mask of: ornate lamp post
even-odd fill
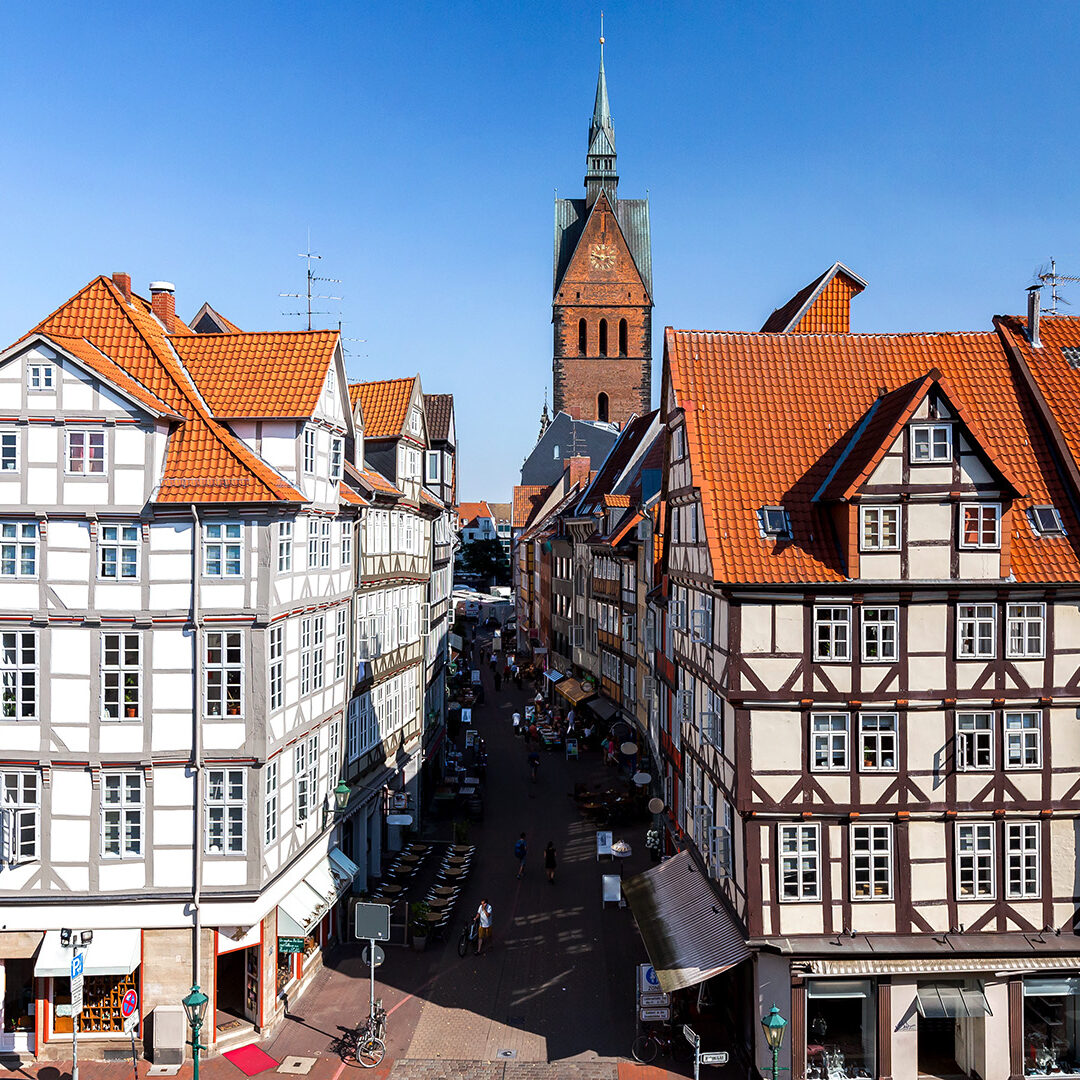
[[[186,1014],[189,1026],[192,1033],[191,1045],[193,1052],[193,1080],[198,1080],[199,1074],[199,1053],[207,1048],[200,1043],[200,1035],[209,998],[201,992],[198,985],[193,985],[191,991],[181,1002]]]
[[[349,801],[351,790],[345,780],[341,780],[332,792],[334,803],[333,814],[335,819],[344,813]],[[329,806],[324,803],[323,810],[323,828],[327,825],[331,812]]]
[[[778,1055],[782,1044],[787,1022],[780,1013],[775,1003],[768,1014],[762,1018],[761,1023],[767,1044],[771,1050],[772,1062],[772,1080],[778,1080],[779,1067],[778,1062]]]

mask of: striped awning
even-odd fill
[[[629,903],[663,991],[669,992],[700,983],[748,958],[751,954],[741,931],[686,852],[682,852],[657,866],[623,883],[623,893]]]
[[[1005,957],[1000,956],[936,957],[878,958],[839,960],[812,960],[801,965],[804,974],[838,976],[920,974],[933,975],[971,973],[1017,974],[1047,970],[1080,970],[1080,955],[1064,956]]]

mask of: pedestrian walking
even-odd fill
[[[522,688],[522,680],[521,669],[516,663],[513,668],[513,676],[516,688],[520,691]]]
[[[490,943],[492,938],[493,908],[486,898],[481,900],[477,913],[473,920],[479,923],[476,954],[481,955],[485,941]]]
[[[545,849],[544,856],[544,864],[549,883],[554,884],[554,878],[556,866],[556,849],[552,841],[549,841]]]
[[[527,850],[526,833],[522,832],[514,847],[514,856],[518,859],[519,865],[517,875],[519,879],[523,877]]]
[[[531,779],[533,783],[537,783],[538,771],[540,760],[539,754],[534,748],[528,755],[528,761],[531,772]]]

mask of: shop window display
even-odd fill
[[[1077,1038],[1080,1009],[1080,977],[1038,977],[1024,979],[1024,1071],[1027,1076],[1080,1074],[1080,1057]]]
[[[807,984],[807,1006],[806,1055],[808,1080],[868,1080],[876,1075],[876,997],[873,980],[829,980],[813,980]]]
[[[123,1033],[122,1001],[128,990],[138,990],[138,970],[129,974],[93,976],[85,976],[83,982],[83,1010],[79,1018],[79,1033]],[[71,1033],[73,1022],[69,1011],[67,1016],[61,1015],[63,1005],[70,1009],[70,981],[66,979],[56,979],[53,999],[54,1011],[54,1032],[58,1034]]]

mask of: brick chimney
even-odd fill
[[[129,274],[121,272],[114,272],[112,276],[112,280],[114,284],[120,292],[126,302],[130,302],[131,298],[131,279]]]
[[[591,462],[588,456],[575,456],[564,460],[564,467],[569,470],[568,484],[571,489],[576,485],[583,491],[589,482]]]
[[[152,311],[165,327],[166,331],[172,332],[175,318],[175,287],[171,282],[161,281],[150,282]]]

